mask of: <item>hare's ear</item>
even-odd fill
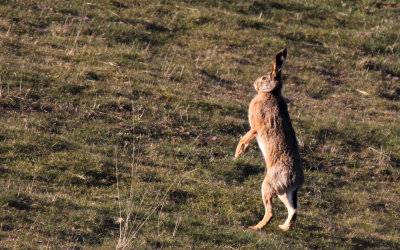
[[[287,53],[287,49],[285,48],[278,52],[278,53],[275,58],[275,61],[273,65],[273,71],[277,76],[281,72],[284,67],[286,61]]]

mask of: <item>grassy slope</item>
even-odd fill
[[[286,246],[315,248],[352,247],[394,247],[400,244],[399,200],[400,123],[400,39],[400,7],[389,1],[377,4],[372,1],[242,1],[213,2],[137,1],[124,4],[112,1],[2,1],[0,8],[0,75],[1,79],[0,120],[0,247],[115,247],[120,236],[120,227],[116,220],[129,214],[129,232],[123,236],[128,246],[224,248],[281,248]],[[247,107],[254,93],[250,83],[259,75],[269,69],[272,55],[287,46],[289,55],[285,72],[284,96],[290,100],[289,109],[300,144],[307,180],[300,194],[300,213],[296,230],[282,233],[277,226],[285,219],[286,211],[279,201],[275,199],[275,218],[264,231],[254,232],[245,229],[262,218],[263,208],[259,189],[264,173],[263,159],[256,145],[239,161],[232,160],[237,140],[248,130]]]

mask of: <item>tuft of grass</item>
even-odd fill
[[[194,248],[396,248],[400,243],[399,206],[400,154],[400,111],[399,4],[392,1],[200,1],[93,1],[4,1],[0,3],[0,190],[0,248]],[[249,102],[255,93],[251,83],[262,73],[269,70],[273,54],[284,47],[288,48],[288,60],[285,68],[283,90],[299,143],[306,180],[300,192],[298,223],[293,231],[283,232],[277,227],[286,217],[285,207],[278,201],[274,201],[275,217],[265,229],[259,232],[248,231],[247,227],[259,221],[264,211],[259,189],[264,175],[264,162],[256,144],[238,162],[232,159],[239,138],[248,130],[247,111]]]

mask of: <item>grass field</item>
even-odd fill
[[[5,1],[0,1],[0,248],[21,249],[34,248],[90,248],[95,249],[126,248],[272,249],[293,248],[397,248],[400,244],[400,125],[400,3],[393,1],[302,1],[298,0],[266,1],[95,1]],[[251,82],[269,69],[274,54],[285,46],[288,50],[283,90],[300,147],[306,181],[299,194],[299,214],[295,230],[284,232],[277,227],[286,219],[286,210],[279,200],[274,200],[275,218],[263,231],[254,232],[246,228],[262,219],[264,210],[260,192],[265,167],[259,147],[254,143],[246,155],[235,161],[233,155],[238,140],[249,128],[247,117],[248,105],[255,93]]]

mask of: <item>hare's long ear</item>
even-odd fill
[[[281,72],[284,67],[286,61],[287,53],[287,49],[285,48],[278,52],[278,53],[275,58],[275,61],[273,65],[273,74],[274,72],[276,76],[280,75],[279,73]]]

